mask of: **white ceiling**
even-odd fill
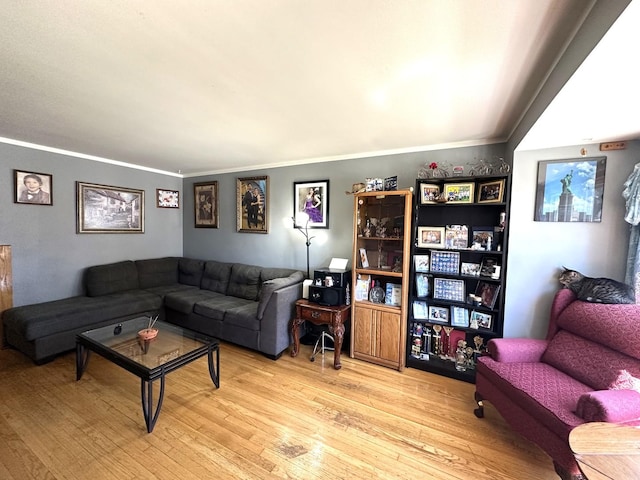
[[[0,59],[0,137],[9,143],[32,144],[184,175],[247,170],[261,167],[505,141],[593,3],[587,0],[190,0],[184,3],[173,0],[65,0],[47,1],[28,0],[3,3]],[[549,129],[559,133],[556,111],[522,143],[531,147],[545,146]],[[627,43],[622,64],[636,62]],[[582,105],[592,107],[597,103],[590,91],[588,100],[581,96]],[[640,126],[637,119],[628,134],[638,137]],[[607,82],[612,70],[598,74],[599,81]],[[585,125],[570,134],[584,139]],[[634,7],[636,27],[640,16]]]

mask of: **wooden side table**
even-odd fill
[[[299,336],[299,327],[305,320],[317,325],[328,324],[330,333],[333,335],[335,344],[334,357],[334,369],[341,369],[340,356],[345,329],[344,325],[350,318],[351,307],[347,305],[331,306],[325,306],[309,302],[307,299],[301,299],[296,302],[296,314],[293,320],[291,329],[294,343],[291,352],[291,357],[298,356],[300,343]]]

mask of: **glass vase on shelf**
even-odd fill
[[[372,280],[372,286],[369,293],[369,300],[373,303],[384,303],[385,295],[385,291],[380,285],[379,280],[376,284],[376,280]]]

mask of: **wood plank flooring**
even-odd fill
[[[536,480],[557,479],[550,460],[539,448],[512,432],[492,406],[486,403],[484,420],[474,417],[473,385],[408,368],[403,373],[350,358],[343,353],[341,371],[333,370],[333,352],[309,362],[311,347],[302,345],[299,357],[291,358],[287,352],[276,362],[257,353],[225,343],[221,345],[221,388],[216,390],[208,376],[206,357],[168,375],[163,408],[153,433],[147,435],[141,410],[139,378],[93,354],[82,380],[75,382],[75,353],[66,354],[43,366],[36,366],[16,350],[0,350],[0,479],[221,479],[455,479],[494,480],[507,479]]]

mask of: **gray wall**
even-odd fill
[[[398,189],[414,186],[420,168],[426,163],[435,162],[451,165],[464,165],[479,158],[490,159],[494,156],[504,156],[504,144],[481,146],[346,160],[219,175],[189,178],[185,179],[184,256],[271,266],[306,269],[306,249],[304,236],[293,228],[291,218],[293,214],[293,182],[300,182],[330,179],[329,216],[329,229],[312,229],[313,238],[310,249],[310,271],[327,265],[333,257],[350,258],[353,244],[353,196],[344,194],[356,183],[364,182],[366,178],[398,176]],[[269,234],[241,233],[236,232],[236,178],[266,175],[270,178]],[[193,183],[215,180],[219,183],[219,229],[194,228]]]
[[[613,278],[620,281],[624,281],[630,226],[624,221],[625,203],[621,195],[624,183],[640,158],[640,142],[629,142],[626,150],[601,152],[598,145],[586,145],[531,151],[515,151],[512,185],[512,196],[511,200],[504,336],[543,338],[546,333],[549,312],[553,296],[560,286],[557,280],[562,266],[578,270],[588,276]],[[607,156],[602,221],[598,223],[558,223],[533,221],[538,161],[560,159],[579,158],[581,147],[587,148],[587,157]]]
[[[129,259],[139,259],[182,254],[182,209],[156,209],[155,198],[156,188],[182,190],[182,179],[175,177],[27,148],[0,143],[0,244],[12,246],[14,306],[56,299],[81,294],[82,270],[87,266]],[[145,190],[145,234],[76,234],[76,181],[140,189]],[[14,169],[53,174],[53,206],[14,204]]]

